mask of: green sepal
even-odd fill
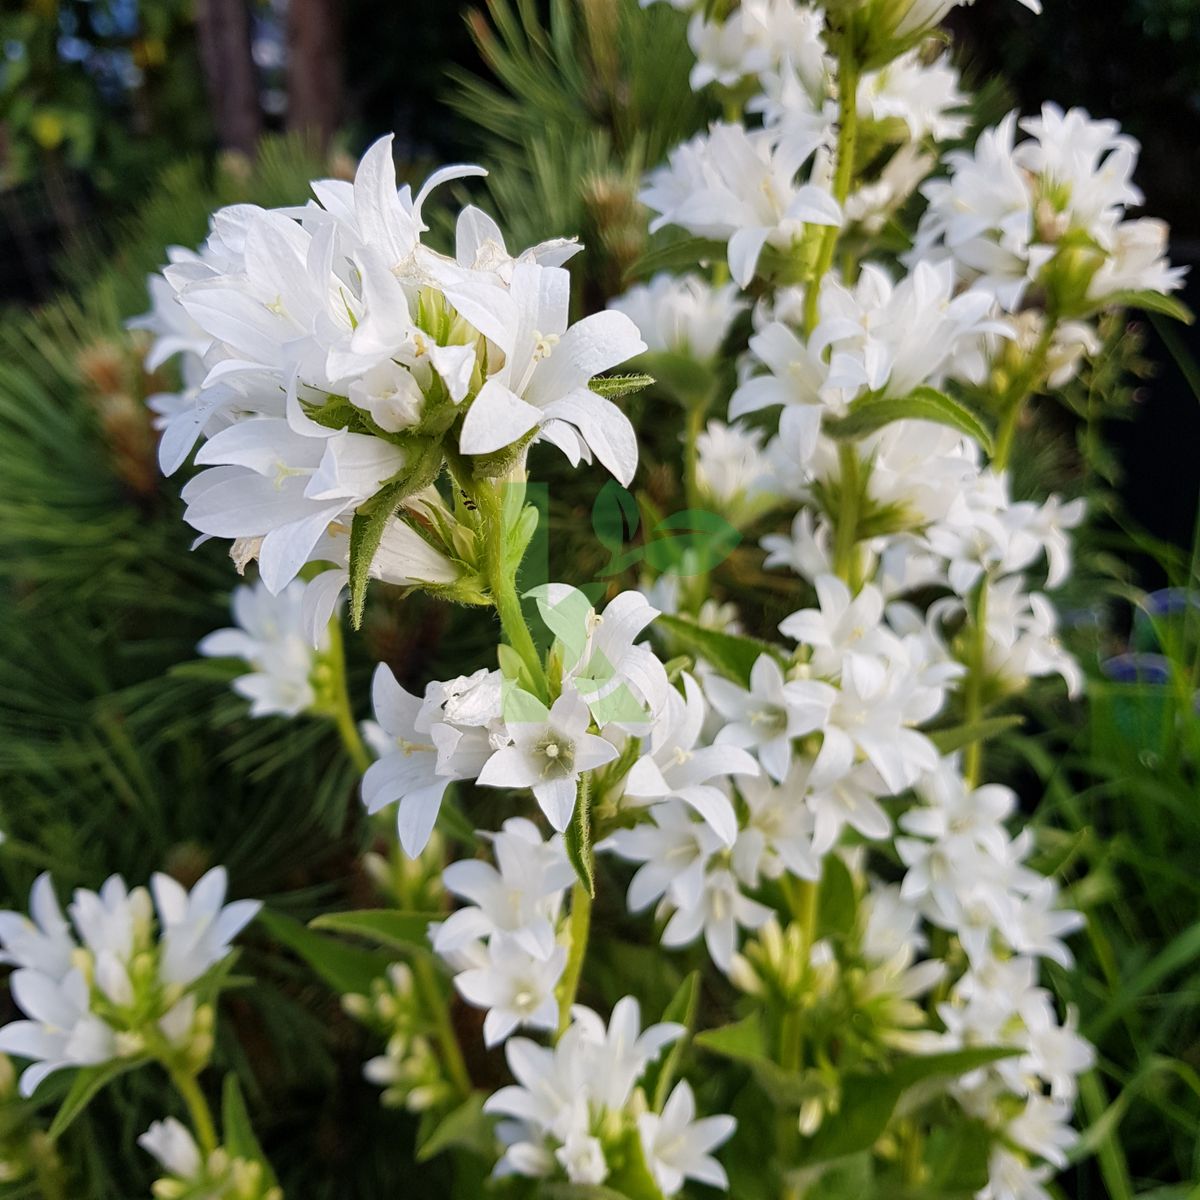
[[[361,628],[371,567],[389,523],[404,499],[432,484],[440,473],[443,459],[440,445],[430,442],[419,452],[411,465],[385,484],[377,493],[358,508],[352,520],[349,555],[350,618],[354,630]]]
[[[644,373],[629,373],[631,374],[593,377],[589,382],[588,387],[593,393],[610,400],[637,393],[655,383],[655,377]]]

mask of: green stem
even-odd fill
[[[67,1195],[62,1163],[53,1141],[43,1131],[37,1131],[30,1136],[30,1152],[37,1188],[44,1200],[66,1200]]]
[[[703,506],[698,477],[698,439],[703,430],[711,400],[707,397],[702,401],[692,401],[686,410],[683,467],[683,476],[685,503],[687,510],[694,512],[699,511]],[[707,560],[707,546],[699,548],[698,553],[702,556],[695,565],[695,573],[685,580],[682,588],[684,607],[697,616],[707,594],[709,574]]]
[[[545,699],[547,694],[544,668],[525,619],[516,585],[516,566],[510,569],[505,552],[507,539],[503,518],[502,483],[489,480],[478,485],[473,494],[482,520],[481,536],[483,542],[485,576],[505,636],[522,661],[533,685]]]
[[[558,1031],[560,1035],[568,1028],[571,1019],[570,1012],[577,995],[589,939],[592,905],[592,898],[582,881],[577,881],[572,888],[569,924],[570,945],[568,959],[558,987],[560,1015]]]
[[[852,591],[858,588],[858,556],[857,552],[861,494],[861,483],[859,477],[859,460],[854,443],[842,442],[839,446],[839,509],[836,522],[834,556],[834,571]]]
[[[418,953],[411,960],[414,981],[424,1009],[433,1024],[434,1036],[440,1050],[443,1063],[451,1082],[462,1098],[468,1097],[474,1088],[451,1020],[449,1003],[445,997],[432,964],[425,955]]]
[[[1029,355],[1024,366],[1002,397],[1002,414],[998,425],[995,449],[992,459],[992,465],[998,472],[1006,469],[1010,459],[1020,418],[1028,399],[1039,390],[1046,367],[1047,358],[1058,324],[1057,318],[1047,315],[1039,340]]]
[[[839,107],[839,127],[837,147],[837,162],[832,195],[843,206],[850,195],[853,183],[858,130],[857,95],[860,73],[858,65],[849,46],[843,45],[840,52],[838,67]],[[819,321],[819,301],[821,282],[832,266],[836,252],[839,233],[838,227],[830,226],[823,229],[817,255],[814,274],[805,297],[805,331],[810,336]]]
[[[365,773],[372,761],[361,736],[353,714],[348,687],[343,635],[340,623],[336,618],[329,625],[330,645],[325,659],[331,672],[326,699],[329,713],[334,721],[346,752],[360,773]]]
[[[211,1110],[195,1075],[177,1067],[168,1065],[167,1069],[173,1085],[186,1104],[196,1138],[205,1159],[218,1147],[219,1143]]]
[[[964,686],[964,723],[969,727],[981,721],[984,714],[983,691],[986,669],[986,633],[988,590],[988,582],[985,577],[979,585],[968,653],[968,671]],[[978,787],[982,779],[982,741],[977,739],[968,745],[964,754],[963,774],[970,788]]]

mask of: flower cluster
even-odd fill
[[[487,1102],[486,1109],[504,1118],[497,1131],[506,1148],[497,1173],[542,1177],[563,1176],[572,1183],[598,1185],[610,1181],[614,1162],[629,1163],[631,1138],[664,1197],[678,1194],[687,1178],[722,1188],[728,1183],[724,1170],[709,1152],[730,1138],[736,1123],[727,1115],[696,1120],[694,1095],[685,1080],[677,1084],[659,1114],[647,1111],[645,1096],[635,1089],[645,1069],[686,1030],[668,1022],[641,1030],[638,1000],[627,996],[615,1005],[608,1025],[592,1010],[576,1005],[571,1023],[551,1050],[519,1037],[508,1042],[505,1053],[516,1084],[499,1090]]]
[[[362,800],[371,814],[395,805],[402,852],[438,856],[478,788],[515,793],[513,816],[480,835],[495,863],[468,853],[445,867],[430,912],[378,918],[403,943],[419,914],[416,955],[344,1003],[387,1041],[365,1070],[390,1102],[434,1118],[473,1089],[444,1008],[454,996],[481,1010],[484,1044],[502,1044],[515,1082],[490,1096],[500,1174],[672,1197],[689,1181],[728,1186],[713,1151],[735,1133],[732,1116],[696,1117],[696,1093],[662,1052],[686,1033],[673,1019],[643,1030],[638,999],[621,999],[608,1022],[575,1002],[585,974],[597,851],[622,882],[631,923],[653,909],[656,935],[671,950],[698,943],[741,995],[745,1019],[698,1042],[753,1068],[739,1104],[778,1139],[777,1171],[826,1169],[821,1144],[844,1145],[858,1087],[893,1097],[868,1152],[899,1191],[918,1191],[938,1134],[970,1131],[978,1200],[1040,1200],[1071,1143],[1076,1081],[1093,1054],[1039,980],[1039,961],[1071,962],[1065,939],[1081,925],[1057,879],[1039,874],[1013,791],[987,779],[986,743],[1008,725],[998,711],[1042,676],[1077,695],[1082,673],[1060,641],[1051,593],[1068,577],[1081,500],[1016,498],[1008,469],[1031,399],[1065,385],[1100,346],[1091,322],[1102,310],[1178,287],[1159,223],[1130,219],[1136,146],[1111,123],[1047,106],[1039,119],[1010,117],[938,166],[942,144],[967,134],[969,102],[955,67],[923,44],[954,0],[752,0],[717,6],[671,0],[688,15],[692,87],[719,91],[727,117],[674,149],[644,180],[652,231],[672,225],[699,240],[686,275],[659,274],[571,325],[567,241],[511,255],[494,221],[472,207],[458,215],[453,256],[426,245],[422,208],[434,184],[480,172],[448,167],[415,195],[397,187],[387,139],[368,150],[353,182],[319,181],[303,209],[224,209],[198,254],[179,252],[154,287],[155,359],[185,353],[185,392],[159,401],[165,466],[178,466],[200,439],[185,517],[203,534],[233,539],[238,565],[257,560],[262,587],[236,594],[238,629],[212,634],[201,649],[254,665],[238,685],[259,712],[320,708],[322,656],[340,652],[328,627],[347,583],[357,624],[367,577],[497,612],[504,638],[493,665],[409,692],[381,663],[363,750],[344,694],[326,702],[363,770]],[[647,554],[641,591],[612,589],[605,603],[565,583],[517,591],[517,573],[540,516],[526,500],[528,446],[540,439],[629,483],[638,464],[637,436],[600,374],[631,358],[682,411],[684,518],[712,516],[752,543],[729,569],[786,598],[763,629],[726,602],[717,563],[680,553],[692,576]],[[127,977],[100,960],[61,988],[90,1021],[54,1059],[81,1063],[117,1052],[96,993],[159,978],[147,935],[134,933]],[[182,1142],[162,1161],[181,1179],[202,1165]],[[900,229],[909,202],[925,207],[904,247],[879,232]],[[57,908],[42,920],[45,947],[56,948]],[[550,637],[543,648],[526,621],[534,606]],[[290,582],[310,562],[326,565],[309,583]]]
[[[377,570],[387,580],[449,585],[472,566],[434,520],[392,515],[438,476],[447,452],[501,475],[539,438],[552,442],[574,463],[596,457],[623,482],[631,479],[637,460],[636,436],[623,412],[587,386],[592,378],[644,349],[631,320],[615,311],[568,323],[569,275],[561,265],[578,247],[569,241],[547,242],[513,258],[494,222],[476,208],[460,213],[453,258],[423,245],[422,204],[439,182],[485,173],[478,167],[452,167],[436,173],[414,197],[407,187],[397,191],[390,137],[379,140],[364,157],[353,184],[331,179],[313,184],[315,199],[303,208],[267,210],[243,204],[216,213],[208,240],[197,254],[179,252],[152,288],[153,311],[141,322],[157,333],[154,361],[185,352],[195,386],[159,406],[171,444],[164,465],[177,466],[203,437],[195,462],[206,467],[185,485],[186,519],[203,535],[233,539],[239,562],[257,558],[264,582],[276,593],[310,560],[343,566],[360,551],[352,535],[355,513],[370,501],[384,512],[368,557],[374,567],[381,538],[388,542]]]
[[[456,970],[455,987],[468,1002],[487,1011],[483,1035],[488,1046],[507,1039],[517,1027],[554,1031],[559,1024],[559,1008],[555,990],[566,964],[566,948],[556,941],[556,926],[565,893],[575,878],[558,834],[544,842],[534,824],[523,818],[509,818],[498,833],[489,836],[497,866],[478,860],[464,860],[448,865],[442,876],[446,891],[468,902],[433,930],[432,947]]]
[[[0,913],[0,939],[4,961],[16,967],[11,979],[12,995],[26,1017],[0,1029],[0,1050],[31,1060],[21,1078],[21,1094],[30,1095],[44,1078],[59,1069],[150,1057],[196,1065],[206,1063],[212,1047],[213,1011],[201,988],[205,976],[228,956],[232,939],[255,917],[261,905],[255,900],[224,904],[227,882],[224,868],[213,868],[189,892],[168,875],[154,874],[149,891],[141,886],[130,890],[119,876],[112,876],[97,893],[79,888],[69,908],[70,922],[63,916],[48,875],[39,876],[30,895],[30,916],[13,912]]]

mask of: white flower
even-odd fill
[[[754,929],[759,927],[771,917],[771,910],[743,894],[734,875],[724,868],[709,872],[704,878],[699,899],[689,906],[679,906],[667,922],[662,935],[663,945],[674,948],[689,944],[703,933],[706,947],[715,964],[727,974],[731,968],[737,946],[737,931],[739,927]]]
[[[148,1130],[137,1138],[138,1144],[155,1158],[169,1174],[183,1181],[189,1181],[198,1177],[202,1169],[202,1159],[200,1150],[189,1130],[175,1118],[169,1117],[164,1120],[152,1123]]]
[[[1165,222],[1150,218],[1122,222],[1115,230],[1108,256],[1093,277],[1089,287],[1089,297],[1098,301],[1125,291],[1146,291],[1169,293],[1182,288],[1188,268],[1170,266],[1167,256],[1169,229]]]
[[[564,892],[576,878],[558,836],[544,842],[533,823],[523,818],[509,818],[491,840],[498,867],[474,858],[449,864],[441,876],[446,890],[470,902],[442,922],[432,940],[435,951],[446,955],[477,939],[488,938],[498,931],[508,933],[529,953],[548,957],[554,948],[554,928]]]
[[[495,750],[478,774],[478,782],[484,786],[530,788],[546,816],[557,830],[564,830],[570,822],[580,775],[613,760],[618,754],[616,747],[602,738],[587,731],[592,720],[587,704],[574,688],[567,688],[547,711],[532,695],[526,698],[529,719],[508,720],[508,731],[514,744]]]
[[[99,1017],[91,1013],[88,983],[80,971],[74,968],[58,981],[24,967],[12,974],[10,984],[14,1001],[29,1019],[14,1021],[0,1029],[0,1052],[33,1060],[21,1075],[20,1090],[23,1096],[31,1096],[42,1080],[55,1071],[70,1067],[98,1065],[119,1057],[115,1031]]]
[[[707,710],[702,690],[691,675],[684,673],[684,696],[671,689],[663,712],[653,728],[646,751],[634,764],[625,782],[625,795],[641,801],[676,799],[690,806],[701,815],[725,844],[732,845],[737,835],[737,824],[732,805],[726,793],[713,784],[713,780],[734,775],[757,775],[759,767],[749,754],[735,747],[698,746]]]
[[[98,1065],[140,1052],[150,1027],[176,1047],[185,1048],[193,1030],[197,999],[187,988],[230,952],[229,941],[258,913],[259,903],[247,900],[223,907],[226,880],[223,868],[213,868],[189,894],[161,874],[153,877],[161,933],[155,940],[153,904],[146,888],[129,889],[118,875],[109,878],[98,893],[78,888],[69,909],[75,937],[63,921],[46,876],[37,882],[31,899],[40,932],[8,919],[0,927],[8,961],[38,964],[21,966],[10,979],[14,1001],[28,1019],[15,1021],[0,1029],[0,1051],[33,1060],[21,1076],[21,1092],[28,1097],[51,1072],[70,1067]]]
[[[446,685],[431,684],[424,701],[402,689],[384,663],[379,665],[373,678],[372,697],[375,717],[390,747],[364,774],[361,798],[371,814],[398,800],[398,832],[404,852],[414,857],[424,849],[434,826],[446,788],[455,779],[475,778],[495,749],[507,740],[500,719],[500,694],[498,675],[483,673],[488,679],[483,710],[470,713],[459,723],[441,719]]]
[[[629,420],[612,402],[589,390],[590,379],[646,350],[631,319],[613,310],[594,314],[567,328],[570,277],[565,270],[518,262],[509,289],[510,313],[494,339],[504,353],[503,367],[490,375],[470,405],[460,433],[460,449],[466,454],[485,454],[500,450],[536,429],[576,463],[593,455],[624,485],[630,483],[637,465],[637,440]]]
[[[653,824],[640,823],[629,829],[618,829],[596,847],[601,851],[612,851],[620,857],[643,864],[634,875],[627,894],[627,904],[631,912],[638,912],[665,895],[675,907],[692,908],[699,904],[704,889],[705,873],[710,860],[722,845],[721,840],[708,824],[693,820],[685,806],[676,802],[667,802],[653,806],[650,814]]]
[[[797,762],[784,782],[776,784],[764,777],[739,780],[738,789],[748,811],[748,817],[737,838],[732,857],[732,864],[737,877],[749,887],[758,887],[761,875],[774,880],[785,872],[806,880],[820,879],[821,867],[814,852],[812,815],[804,802],[806,769]]]
[[[768,243],[786,251],[802,234],[805,223],[830,226],[841,224],[841,210],[828,191],[813,184],[795,185],[794,178],[803,160],[778,148],[770,131],[748,133],[743,127],[717,123],[708,132],[671,151],[668,165],[652,172],[640,199],[659,215],[651,224],[652,232],[668,224],[677,224],[699,236],[728,241],[728,262],[734,281],[743,288],[752,280],[763,247]]]
[[[792,763],[792,739],[824,728],[837,692],[827,684],[811,680],[786,681],[781,666],[768,654],[758,658],[751,672],[749,690],[716,675],[706,678],[705,687],[710,701],[727,723],[716,738],[717,744],[727,744],[755,750],[764,770],[775,780],[783,781]]]
[[[695,1120],[695,1098],[687,1081],[680,1081],[672,1091],[660,1114],[644,1113],[638,1119],[638,1128],[647,1162],[664,1196],[673,1196],[681,1190],[686,1179],[692,1179],[709,1186],[728,1189],[728,1178],[724,1169],[710,1153],[733,1135],[737,1122],[728,1114]]]
[[[562,680],[585,700],[594,722],[604,730],[610,725],[630,733],[643,734],[666,702],[670,688],[665,669],[648,646],[634,644],[659,613],[639,591],[625,591],[614,597],[600,614],[581,590],[562,584],[549,584],[530,590],[544,622],[557,638],[552,652],[562,663]]]
[[[153,874],[151,883],[160,924],[161,956],[159,966],[159,977],[167,984],[189,985],[228,955],[233,938],[258,914],[262,907],[260,901],[244,900],[225,905],[224,901],[228,880],[224,867],[214,867],[195,884],[190,893],[171,877],[161,873]]]
[[[634,322],[650,353],[670,352],[706,362],[715,357],[743,303],[736,285],[731,283],[715,287],[699,275],[691,274],[681,276],[659,273],[646,284],[637,285],[608,303],[608,308],[621,312]]]
[[[601,1164],[589,1139],[589,1129],[624,1119],[637,1079],[666,1046],[686,1032],[681,1025],[662,1023],[640,1031],[640,1013],[636,999],[626,996],[615,1006],[608,1027],[593,1011],[577,1005],[572,1011],[573,1021],[551,1050],[519,1037],[508,1040],[505,1055],[517,1084],[502,1088],[485,1102],[485,1111],[509,1118],[497,1130],[507,1148],[496,1173],[542,1177],[552,1173],[557,1163],[574,1182],[602,1182],[607,1176],[607,1164]],[[575,1178],[572,1169],[587,1178]]]
[[[323,436],[295,432],[286,419],[259,418],[238,423],[213,436],[197,453],[196,463],[213,467],[197,475],[184,486],[185,519],[200,532],[215,537],[262,540],[258,555],[262,579],[270,591],[277,592],[298,573],[333,520],[374,494],[383,483],[401,471],[407,461],[403,450],[379,439],[346,432]]]
[[[995,1145],[991,1151],[989,1159],[989,1183],[978,1195],[977,1200],[1050,1200],[1051,1194],[1043,1185],[1049,1181],[1052,1175],[1052,1169],[1044,1164],[1033,1165],[1017,1154],[1001,1145]]]
[[[696,456],[696,477],[698,488],[704,500],[736,526],[746,526],[776,503],[771,491],[771,467],[763,452],[763,431],[711,420],[697,439]]]
[[[1072,1106],[1066,1102],[1035,1095],[1028,1098],[1024,1111],[1008,1125],[1005,1132],[1012,1142],[1061,1169],[1067,1166],[1066,1151],[1078,1141],[1078,1134],[1070,1125]]]
[[[487,965],[469,969],[455,976],[455,986],[469,1003],[488,1010],[484,1023],[484,1037],[487,1045],[492,1046],[506,1039],[519,1026],[548,1030],[554,1029],[558,1023],[559,1009],[554,989],[565,967],[567,955],[565,947],[557,946],[546,957],[528,953],[517,938],[497,931],[490,938],[487,949]]]
[[[200,653],[207,656],[240,658],[253,668],[251,673],[237,677],[232,684],[234,691],[251,701],[250,714],[255,717],[277,714],[293,716],[312,708],[317,700],[311,677],[319,655],[328,645],[327,620],[320,630],[320,641],[315,647],[304,618],[306,596],[312,585],[295,579],[274,596],[263,583],[235,588],[231,600],[236,627],[219,630],[208,635],[197,645]]]
[[[50,875],[43,872],[35,881],[30,892],[30,917],[11,911],[0,912],[0,944],[4,947],[0,962],[34,970],[53,979],[62,979],[72,967],[72,958],[76,945],[55,895]]]

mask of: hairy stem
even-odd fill
[[[839,110],[839,128],[837,144],[837,162],[833,188],[834,197],[840,205],[844,205],[850,194],[853,184],[858,131],[857,96],[860,73],[858,65],[850,48],[842,45],[838,66]],[[823,229],[817,255],[814,276],[806,292],[804,313],[806,334],[811,335],[819,320],[819,299],[822,280],[832,266],[836,252],[839,234],[838,227],[831,226]]]
[[[503,517],[502,482],[489,480],[480,484],[473,492],[482,521],[485,576],[505,637],[520,657],[533,685],[546,698],[546,680],[542,662],[525,619],[516,585],[516,565],[508,564],[505,549],[507,540]]]

